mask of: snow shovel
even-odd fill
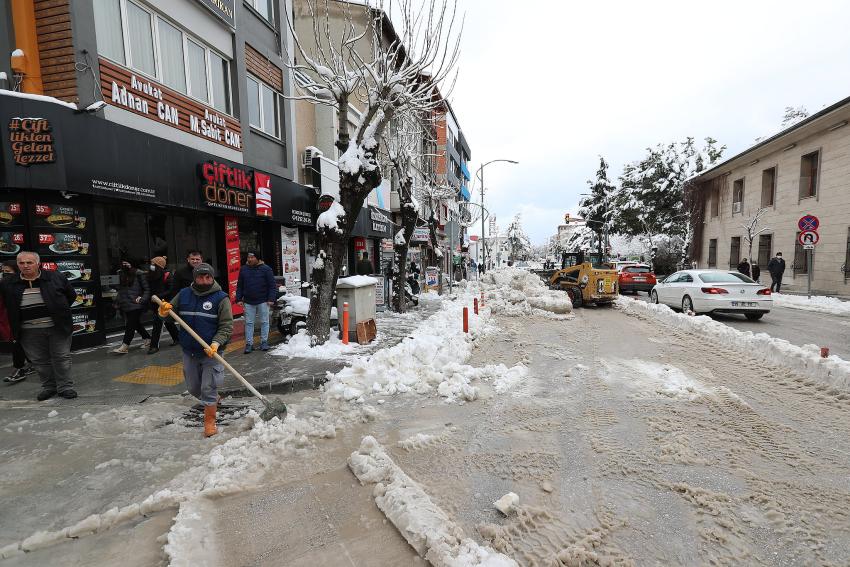
[[[246,388],[264,404],[265,408],[260,417],[265,421],[271,420],[274,417],[279,417],[282,421],[287,413],[287,406],[281,401],[271,401],[259,392],[218,353],[214,353],[213,357],[227,368]],[[206,350],[210,348],[208,344],[175,313],[171,309],[168,314]],[[158,305],[161,306],[163,301],[154,294],[151,299]]]

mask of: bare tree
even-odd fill
[[[744,230],[744,238],[748,248],[747,258],[751,266],[753,265],[752,254],[753,243],[760,234],[771,229],[767,226],[760,226],[768,209],[766,208],[759,208],[756,212],[748,221],[744,222],[741,226]]]
[[[383,2],[360,5],[332,0],[295,0],[295,13],[310,21],[312,37],[298,37],[296,22],[286,17],[293,37],[295,53],[289,68],[306,78],[298,84],[302,94],[293,98],[334,107],[337,113],[337,133],[335,145],[341,154],[338,160],[340,197],[317,220],[319,259],[314,265],[310,304],[307,326],[314,344],[324,343],[329,338],[332,298],[353,226],[366,198],[383,180],[378,155],[385,128],[396,115],[406,110],[424,111],[438,105],[437,88],[441,83],[455,80],[454,69],[459,54],[460,26],[456,19],[456,6],[448,0],[431,0],[422,4],[413,0],[394,0],[385,11]],[[360,108],[359,117],[353,127],[349,126],[350,107]]]

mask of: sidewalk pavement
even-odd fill
[[[120,355],[110,352],[120,344],[120,337],[116,337],[112,343],[72,354],[72,374],[79,397],[73,400],[54,398],[45,402],[36,402],[36,396],[41,389],[38,374],[32,373],[22,382],[14,384],[0,382],[0,401],[28,402],[51,405],[122,405],[140,403],[154,396],[178,395],[186,391],[183,379],[181,350],[179,346],[171,346],[171,338],[165,332],[158,353],[149,356],[137,336],[127,355]],[[328,372],[335,373],[345,367],[345,359],[286,358],[257,350],[249,354],[244,354],[244,325],[241,319],[236,321],[234,328],[234,338],[224,351],[225,358],[249,382],[262,393],[286,393],[319,387],[325,381]],[[414,317],[401,317],[393,313],[379,313],[376,320],[379,333],[378,340],[364,352],[370,352],[396,344],[437,308],[433,304],[427,303],[412,311]],[[248,395],[245,387],[226,370],[224,384],[220,391],[222,395]],[[282,342],[280,334],[274,328],[270,333],[269,342],[272,348]],[[10,358],[5,359],[0,367],[0,375],[5,376],[12,372]],[[260,342],[258,336],[254,340],[255,349]]]

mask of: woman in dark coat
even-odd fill
[[[161,256],[151,258],[150,270],[147,275],[149,286],[150,296],[156,296],[162,298],[172,285],[171,279],[173,274],[166,270],[167,262],[167,257]],[[149,307],[153,314],[153,325],[149,347],[147,353],[154,354],[159,351],[160,335],[164,324],[172,339],[172,346],[178,343],[178,330],[174,321],[170,318],[164,320],[157,316],[158,306],[153,301],[149,301]]]
[[[125,318],[125,334],[121,345],[111,352],[118,354],[127,354],[132,340],[137,330],[144,340],[142,348],[148,348],[150,344],[150,335],[141,323],[141,316],[147,308],[150,297],[150,287],[145,273],[137,270],[129,261],[122,261],[122,267],[119,271],[119,286],[117,298],[118,306]]]

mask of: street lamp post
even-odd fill
[[[483,213],[484,209],[484,167],[492,163],[499,162],[504,162],[513,164],[517,164],[520,162],[510,159],[495,159],[482,164],[477,170],[476,175],[480,180],[481,184],[480,188],[481,194],[482,215],[481,220],[482,226],[480,247],[481,249],[481,262],[479,265],[479,274],[481,265],[486,265],[486,249],[483,248],[484,242],[485,221],[485,217]]]

